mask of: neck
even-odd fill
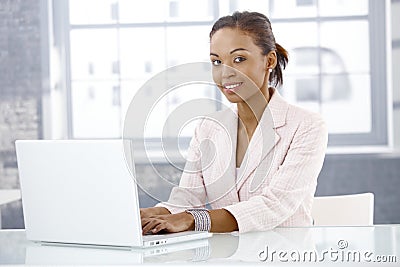
[[[257,126],[266,107],[270,99],[270,94],[268,88],[265,90],[261,90],[259,91],[244,102],[237,103],[238,111],[238,115],[240,119],[244,125],[249,126]]]

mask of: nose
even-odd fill
[[[222,67],[221,74],[222,78],[229,78],[236,75],[235,69],[233,67],[226,65],[222,65]]]

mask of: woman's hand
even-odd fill
[[[165,215],[170,214],[169,210],[163,207],[150,207],[148,208],[141,208],[140,210],[140,214],[142,219],[144,218],[148,218],[152,216],[159,215]]]
[[[188,230],[194,230],[194,217],[190,214],[186,212],[180,212],[182,213],[163,215],[155,215],[148,217],[142,217],[141,224],[142,222],[142,228],[143,234],[149,233],[155,234],[161,231],[170,232],[168,233],[176,232],[180,232]]]

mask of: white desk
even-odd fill
[[[14,189],[7,190],[3,189],[1,189],[0,192],[0,229],[2,228],[1,219],[1,205],[7,204],[12,202],[21,199],[21,195],[20,190]]]
[[[291,263],[300,266],[310,266],[310,254],[317,255],[316,261],[311,257],[312,265],[344,265],[351,266],[363,264],[369,261],[379,260],[393,261],[391,262],[370,263],[369,266],[398,266],[400,262],[400,225],[383,225],[370,227],[321,227],[299,228],[279,228],[272,231],[243,234],[216,234],[200,246],[190,248],[190,243],[183,243],[172,248],[166,247],[159,247],[160,251],[165,253],[160,255],[150,255],[158,251],[142,250],[123,250],[99,248],[89,248],[40,245],[26,240],[24,230],[0,230],[0,264],[65,265],[79,265],[100,264],[105,265],[134,264],[143,263],[155,265],[170,263],[189,265],[196,263],[211,265],[242,264],[254,265],[255,263],[273,266]],[[300,257],[300,261],[293,262]]]

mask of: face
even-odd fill
[[[223,28],[214,33],[210,41],[210,59],[213,65],[212,71],[214,81],[222,92],[230,102],[235,103],[246,101],[261,91],[268,90],[268,80],[269,74],[268,70],[271,60],[270,61],[271,53],[263,56],[261,48],[254,44],[253,38],[237,28]]]

